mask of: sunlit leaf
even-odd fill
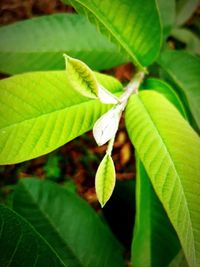
[[[115,179],[115,169],[113,161],[110,155],[106,154],[100,164],[97,171],[95,179],[95,187],[98,199],[102,207],[104,206],[111,196],[114,189],[116,177]]]
[[[41,72],[27,73],[22,75],[18,75],[0,81],[0,93],[1,97],[0,114],[0,164],[10,164],[20,162],[46,154],[78,136],[92,129],[94,124],[98,118],[113,106],[101,104],[99,100],[92,100],[80,95],[73,89],[64,70],[52,72]],[[106,87],[113,93],[121,90],[121,84],[113,78],[105,75],[96,74],[97,79],[102,86]]]
[[[169,218],[177,233],[187,260],[191,267],[197,267],[200,263],[200,233],[199,229],[200,213],[200,199],[199,195],[200,189],[200,139],[196,133],[172,104],[165,99],[162,95],[152,91],[145,91],[133,96],[132,96],[126,109],[126,125],[130,138],[136,149],[157,194],[166,211]]]
[[[88,17],[90,21],[94,23],[100,31],[104,33],[122,48],[123,52],[127,53],[135,64],[141,68],[150,64],[155,59],[159,52],[161,44],[161,29],[158,11],[157,10],[157,5],[155,0],[132,1],[133,0],[114,0],[116,1],[108,0],[61,0],[65,3],[70,4],[80,13]]]

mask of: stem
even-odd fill
[[[139,87],[142,82],[144,78],[145,72],[143,71],[141,71],[135,74],[133,78],[128,84],[125,88],[125,91],[120,98],[120,101],[123,105],[125,109],[125,107],[127,102],[130,96],[134,93],[138,93],[138,91]]]
[[[106,155],[107,153],[110,157],[111,155],[114,143],[115,137],[116,136],[112,137],[109,141],[108,146],[106,151]]]

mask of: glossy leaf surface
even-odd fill
[[[0,71],[6,73],[13,74],[31,71],[46,70],[64,70],[65,66],[63,58],[63,53],[82,60],[92,68],[98,70],[103,69],[107,69],[125,62],[127,62],[127,58],[121,55],[119,49],[106,38],[96,30],[94,26],[87,21],[84,17],[76,14],[58,14],[54,15],[44,16],[19,22],[6,26],[0,27]]]
[[[9,266],[12,267],[20,266],[41,267],[45,266],[54,267],[65,267],[64,263],[60,260],[55,251],[51,248],[37,231],[23,218],[13,211],[4,206],[0,205],[0,227],[1,231],[0,240],[0,255],[1,253],[0,262],[0,266],[3,267]]]
[[[166,38],[169,34],[172,28],[175,23],[176,7],[176,5],[175,0],[168,0],[170,1],[162,0],[158,0],[158,6],[160,14],[162,27],[163,29],[163,37]]]
[[[115,173],[115,169],[113,161],[110,155],[106,154],[100,164],[97,171],[95,179],[95,186],[98,199],[102,207],[104,206],[111,196],[114,189],[116,177]]]
[[[176,231],[179,238],[190,267],[198,266],[200,262],[200,231],[199,227],[200,215],[200,199],[199,195],[200,189],[200,140],[198,136],[188,123],[186,122],[176,108],[161,95],[155,92],[148,91],[132,96],[128,104],[126,111],[126,124],[129,135],[144,166],[156,192],[167,213],[170,220]]]
[[[98,97],[98,84],[96,78],[94,74],[86,64],[79,60],[70,57],[66,55],[65,54],[66,67],[66,71],[69,82],[74,90],[78,91],[81,94],[85,96],[90,98],[97,99]]]
[[[160,267],[167,266],[177,254],[180,248],[180,244],[175,231],[172,226],[166,213],[151,184],[148,176],[141,162],[138,157],[136,172],[137,170],[136,187],[136,222],[134,230],[133,240],[132,247],[132,262],[133,266],[138,267]]]
[[[161,37],[161,28],[156,3],[154,0],[133,1],[131,0],[117,0],[113,1],[109,0],[61,0],[64,2],[70,4],[75,7],[76,10],[82,14],[86,15],[97,27],[119,45],[131,58],[134,63],[140,67],[146,66],[152,63],[152,62],[158,54],[160,49]]]
[[[13,203],[13,207],[17,212],[25,217],[53,248],[65,264],[65,266],[76,267],[95,267],[123,267],[123,250],[121,246],[112,234],[108,227],[102,221],[91,207],[83,200],[75,194],[57,185],[50,182],[33,179],[22,179],[14,194]]]
[[[154,78],[147,78],[142,85],[142,90],[153,90],[160,93],[166,97],[180,112],[183,116],[183,117],[187,118],[187,116],[183,105],[180,99],[175,90],[167,83],[161,80]]]
[[[197,125],[200,130],[200,104],[199,106],[200,100],[200,59],[186,52],[180,51],[170,51],[170,50],[162,53],[160,58],[158,62],[163,69],[169,76],[172,80],[178,87],[180,92],[186,99],[187,102],[191,111],[192,115],[195,120]]]
[[[97,100],[92,100],[77,93],[72,87],[69,82],[65,71],[39,72],[29,73],[5,79],[0,81],[0,93],[1,97],[0,114],[0,164],[10,164],[24,161],[47,153],[59,147],[78,136],[90,130],[98,118],[109,109],[113,106],[109,105],[103,105]],[[103,75],[97,74],[97,80],[105,87],[114,92],[121,90],[121,84],[113,78]]]

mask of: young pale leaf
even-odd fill
[[[98,168],[95,179],[95,186],[98,199],[102,207],[104,206],[111,196],[114,189],[115,183],[115,169],[113,161],[110,155],[106,154],[103,159]]]
[[[67,75],[71,84],[73,88],[81,94],[85,96],[90,98],[97,99],[98,97],[98,84],[96,78],[91,70],[86,64],[81,61],[77,59],[75,59],[66,55],[64,55],[66,62],[66,67]]]
[[[200,189],[200,139],[196,133],[173,105],[164,98],[161,94],[151,91],[144,91],[131,97],[126,108],[126,125],[130,138],[134,145],[151,181],[155,191],[160,200],[163,205],[168,216],[177,233],[184,252],[190,267],[195,267],[200,266],[200,233],[199,229],[200,215],[200,199],[199,195]]]
[[[117,107],[114,107],[98,119],[95,124],[93,128],[93,135],[96,141],[99,146],[103,145],[107,142],[113,137],[114,137],[117,131],[121,114],[120,106],[115,106]]]
[[[99,84],[98,91],[98,97],[101,102],[107,104],[115,104],[119,103],[119,99],[107,90],[100,85]]]

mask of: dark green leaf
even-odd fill
[[[100,33],[96,31],[95,27],[88,22],[84,17],[76,14],[55,14],[57,15],[44,16],[20,22],[0,28],[0,71],[11,74],[22,73],[22,72],[42,70],[61,70],[65,68],[62,54],[65,53],[71,56],[82,60],[92,68],[97,70],[102,69],[107,69],[127,61],[127,59],[120,54],[119,49]]]
[[[189,30],[185,28],[176,28],[172,30],[171,35],[178,40],[186,44],[186,50],[194,54],[200,55],[200,40],[198,36],[196,34]]]
[[[170,51],[170,50],[162,53],[158,61],[159,64],[170,77],[174,83],[178,86],[180,92],[186,100],[188,104],[191,111],[193,117],[200,130],[200,104],[199,106],[200,100],[200,58],[193,56],[186,52],[180,51]]]
[[[177,25],[181,25],[185,23],[192,15],[195,10],[198,6],[199,4],[199,0],[177,0],[176,11],[176,23]]]
[[[23,218],[13,211],[9,209],[4,206],[0,205],[0,267],[19,267],[23,266],[30,267],[42,267],[46,266],[51,267],[65,267],[64,263],[61,261],[56,253],[48,244],[36,230]]]
[[[136,220],[133,238],[132,249],[132,262],[133,266],[138,267],[160,267],[167,266],[172,260],[176,255],[180,249],[180,244],[175,231],[172,226],[167,215],[154,190],[151,184],[148,176],[141,162],[138,157],[137,162],[136,194]]]
[[[123,263],[122,248],[110,231],[88,204],[73,193],[66,190],[50,182],[31,179],[22,179],[14,195],[13,208],[20,214],[25,217],[54,249],[65,264],[66,266],[73,267],[95,267],[123,267]]]

